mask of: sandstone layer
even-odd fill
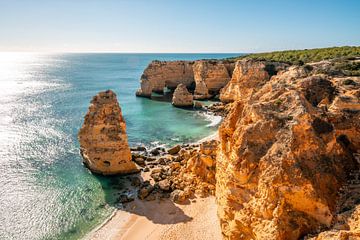
[[[269,63],[244,60],[236,63],[232,79],[221,93],[221,100],[226,101],[234,101],[232,109],[219,129],[220,139],[220,146],[216,162],[216,192],[220,222],[225,239],[297,239],[307,234],[317,232],[332,227],[337,216],[336,208],[339,197],[339,191],[349,177],[350,172],[360,167],[356,157],[360,150],[360,78],[335,76],[327,71],[332,62],[289,67]]]
[[[188,91],[186,86],[183,84],[179,84],[175,90],[173,96],[172,100],[172,104],[177,107],[192,107],[193,105],[193,95]]]
[[[78,136],[80,144],[80,151],[84,161],[84,164],[93,172],[106,175],[129,173],[137,172],[138,170],[134,162],[132,162],[130,149],[128,143],[126,132],[126,124],[116,97],[116,94],[110,90],[98,93],[97,95],[93,97],[91,104],[85,117],[84,122],[79,132]]]

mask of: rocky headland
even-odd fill
[[[225,117],[220,127],[218,139],[209,140],[199,143],[178,145],[168,149],[161,148],[149,149],[140,146],[132,148],[132,162],[136,163],[142,172],[140,176],[128,177],[133,186],[132,195],[125,189],[118,201],[125,204],[138,199],[149,201],[169,198],[173,202],[182,204],[194,198],[215,195],[223,239],[360,239],[360,171],[360,77],[349,74],[346,66],[360,66],[360,58],[336,59],[297,65],[290,63],[245,58],[235,61],[200,61],[152,62],[144,72],[137,95],[151,97],[152,92],[161,93],[165,87],[173,91],[175,100],[187,97],[182,102],[191,107],[193,99],[209,99],[217,95],[221,102],[203,108],[210,112]]]
[[[151,98],[151,93],[163,93],[166,88],[173,91],[180,84],[185,85],[191,92],[195,92],[194,99],[209,99],[219,94],[221,88],[225,86],[230,81],[235,62],[231,60],[209,60],[187,61],[156,61],[151,62],[144,71],[140,80],[140,87],[136,93],[137,96],[146,97]]]

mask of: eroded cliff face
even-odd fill
[[[193,66],[194,78],[196,86],[194,94],[194,99],[207,99],[212,97],[218,94],[221,88],[223,88],[230,80],[232,71],[231,68],[231,63],[228,63],[228,67],[224,62],[220,61],[205,61],[196,61]]]
[[[144,71],[140,81],[141,87],[136,94],[138,96],[150,97],[152,92],[163,93],[164,88],[166,87],[173,90],[181,83],[190,88],[194,81],[194,76],[192,68],[194,62],[190,61],[152,61]]]
[[[346,78],[320,74],[326,64],[317,64],[290,68],[279,72],[271,78],[266,62],[237,61],[232,79],[222,93],[222,100],[234,101],[232,109],[219,129],[220,137],[220,146],[217,157],[216,172],[216,193],[222,230],[226,239],[296,239],[307,234],[331,227],[336,217],[336,210],[339,189],[343,186],[351,171],[358,169],[359,165],[356,156],[360,150],[360,77]],[[280,70],[285,65],[273,65],[270,69]]]
[[[269,80],[271,76],[275,75],[279,71],[286,68],[288,66],[285,64],[277,63],[273,62],[259,61],[244,59],[236,62],[234,68],[232,76],[231,81],[227,83],[225,87],[221,89],[220,96],[220,100],[225,103],[232,102],[240,98],[246,97],[257,91],[260,88]]]
[[[207,99],[212,97],[219,93],[220,89],[226,85],[230,80],[234,67],[234,61],[218,60],[220,61],[212,60],[200,60],[198,61],[153,61],[148,66],[141,77],[140,83],[141,87],[136,94],[137,96],[150,97],[152,92],[163,93],[164,88],[166,87],[172,90],[176,89],[177,85],[182,84],[190,89],[195,90],[194,99]]]
[[[110,90],[98,93],[92,100],[88,111],[85,117],[84,122],[79,132],[78,136],[80,144],[80,149],[85,165],[93,172],[105,175],[128,173],[137,172],[138,170],[134,162],[131,161],[131,154],[126,133],[126,125],[119,105],[115,93]]]

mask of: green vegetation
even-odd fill
[[[296,50],[278,51],[266,53],[262,53],[250,54],[234,58],[237,59],[249,58],[257,60],[265,60],[272,61],[290,63],[288,64],[302,65],[311,62],[315,62],[323,60],[332,59],[343,59],[350,60],[356,57],[360,57],[360,46],[354,47],[346,46],[342,47],[338,47],[324,48],[314,49]],[[347,69],[350,71],[357,71],[359,68],[359,64],[352,66],[348,66],[352,69]]]

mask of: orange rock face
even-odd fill
[[[232,102],[239,99],[250,95],[255,92],[264,84],[269,80],[271,76],[275,74],[280,70],[285,68],[287,66],[285,64],[273,63],[262,61],[257,61],[244,59],[236,62],[235,65],[231,80],[220,92],[220,100],[225,103]]]
[[[154,61],[149,64],[141,77],[140,84],[141,86],[136,93],[136,96],[151,97],[152,92],[163,93],[164,88],[166,87],[173,90],[180,84],[182,84],[189,88],[195,89],[195,99],[206,99],[218,94],[221,88],[226,85],[229,81],[234,68],[234,62],[229,60],[230,61],[223,60],[219,61],[213,60],[200,60],[198,61]]]
[[[137,172],[138,170],[134,162],[131,161],[131,154],[127,138],[125,121],[122,115],[120,107],[117,101],[116,94],[110,90],[98,93],[92,100],[88,111],[85,117],[83,125],[79,132],[78,136],[80,144],[80,149],[84,160],[84,164],[93,172],[105,175],[119,174]]]
[[[176,88],[178,84],[182,83],[188,87],[194,82],[194,77],[193,73],[192,66],[194,62],[190,61],[152,61],[144,71],[140,81],[141,87],[136,94],[139,96],[150,97],[152,92],[162,93],[165,87],[172,89]]]
[[[236,63],[233,77],[222,93],[222,101],[235,101],[232,109],[219,129],[220,137],[220,146],[216,162],[216,193],[218,205],[218,212],[224,237],[228,239],[297,239],[309,233],[314,233],[332,226],[337,216],[336,208],[339,197],[338,191],[348,178],[350,171],[360,168],[356,156],[360,150],[360,110],[359,93],[360,79],[356,77],[349,78],[333,77],[329,75],[318,74],[320,66],[291,67],[287,70],[281,71],[271,78],[265,63],[243,62]],[[278,69],[277,65],[271,69]]]
[[[194,96],[195,99],[207,99],[219,93],[220,89],[224,87],[230,80],[231,76],[231,73],[227,67],[224,62],[218,61],[196,61],[193,66],[194,78],[196,85]]]

